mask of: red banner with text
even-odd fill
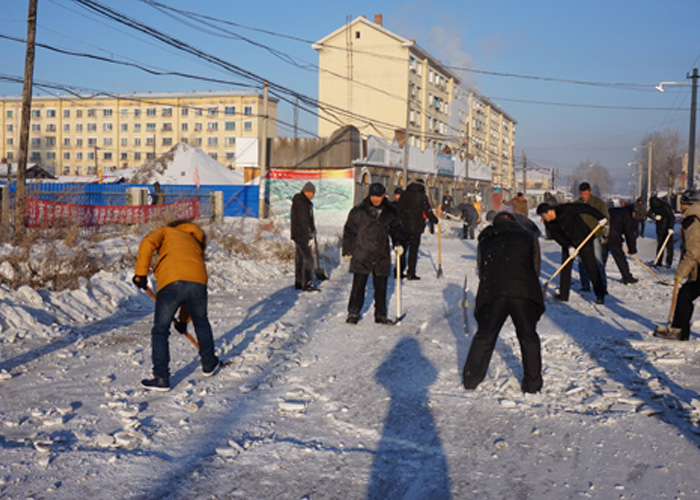
[[[76,224],[82,227],[87,227],[111,224],[128,224],[147,223],[167,219],[194,219],[198,217],[199,203],[196,198],[168,204],[154,205],[122,206],[80,205],[46,201],[33,198],[27,198],[27,227],[45,227],[59,225],[69,225]]]

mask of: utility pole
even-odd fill
[[[31,103],[35,49],[35,42],[37,11],[37,0],[29,0],[27,30],[27,43],[25,61],[25,67],[21,116],[20,139],[16,187],[15,192],[15,202],[14,241],[18,243],[23,239],[25,231],[26,215],[26,172],[29,143],[29,132],[31,116]]]
[[[259,218],[268,218],[268,207],[266,197],[266,187],[267,183],[266,179],[267,175],[267,128],[268,106],[268,82],[264,80],[263,101],[262,141],[260,153],[260,181],[259,212]]]
[[[692,78],[692,95],[691,102],[690,125],[689,149],[688,160],[688,179],[687,184],[689,189],[694,187],[694,161],[696,126],[697,89],[698,69],[694,68],[692,75],[687,75],[687,78]]]
[[[651,195],[651,191],[652,165],[652,154],[653,144],[650,138],[648,146],[648,168],[647,191],[647,195],[646,199],[647,205],[648,207]]]
[[[527,168],[527,164],[526,155],[524,151],[522,152],[523,164],[523,173],[522,175],[523,187],[522,191],[525,196],[527,194],[526,181],[527,173],[526,175]]]

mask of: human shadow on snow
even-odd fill
[[[405,337],[400,340],[375,373],[375,380],[391,392],[391,399],[380,442],[373,461],[371,477],[366,499],[409,498],[450,498],[450,483],[447,463],[428,400],[427,392],[430,385],[436,380],[437,372],[430,362],[422,355],[418,341],[410,337]]]

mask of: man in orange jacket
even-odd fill
[[[157,261],[153,268],[158,286],[154,322],[151,333],[153,372],[154,378],[141,380],[142,387],[150,390],[169,391],[169,346],[168,339],[171,323],[179,307],[185,306],[192,320],[199,344],[199,352],[203,374],[210,377],[220,368],[220,362],[214,353],[214,345],[211,327],[207,315],[207,275],[204,259],[204,250],[206,246],[206,236],[197,224],[184,220],[177,220],[150,233],[140,242],[133,281],[139,288],[147,289],[147,277],[153,253],[157,251]]]

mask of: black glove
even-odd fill
[[[142,289],[147,289],[148,285],[147,277],[146,276],[138,275],[134,275],[132,279],[132,282],[138,287]]]
[[[176,331],[182,334],[186,334],[187,332],[187,324],[188,323],[179,321],[176,319],[173,320],[173,325]]]

